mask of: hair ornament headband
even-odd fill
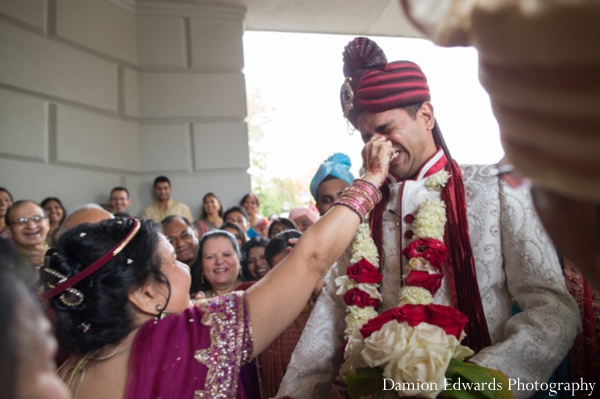
[[[136,235],[139,232],[141,224],[138,219],[134,219],[134,225],[128,234],[112,249],[99,259],[76,275],[65,281],[61,281],[58,285],[40,295],[40,300],[47,300],[68,290],[73,286],[81,281],[99,269],[120,253],[130,242]],[[45,268],[39,272],[53,273],[51,272],[57,273],[53,269]],[[81,299],[77,304],[81,303],[83,300],[83,293]]]

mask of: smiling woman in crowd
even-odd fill
[[[261,237],[255,237],[248,241],[242,248],[242,256],[243,260],[242,265],[242,277],[244,281],[257,281],[261,279],[269,272],[270,268],[265,258],[265,249],[269,242],[268,239]]]
[[[58,243],[52,240],[53,235],[60,227],[60,226],[67,216],[67,212],[59,198],[53,197],[48,197],[41,202],[41,206],[44,210],[48,218],[49,226],[49,232],[46,241],[50,246],[54,246]]]
[[[203,204],[200,218],[197,222],[197,226],[200,237],[209,231],[218,230],[223,223],[223,209],[221,201],[214,193],[210,192],[203,197]]]
[[[258,213],[260,202],[257,195],[253,193],[248,193],[241,200],[240,204],[246,211],[248,216],[249,226],[247,232],[247,236],[250,238],[261,236],[267,237],[268,232],[269,222],[266,218]]]
[[[225,231],[218,230],[205,234],[200,241],[198,254],[200,266],[199,269],[192,270],[192,286],[190,292],[192,295],[202,290],[207,298],[223,295],[234,291],[241,282],[241,266],[240,261],[241,257],[235,236]]]

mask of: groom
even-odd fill
[[[503,372],[507,377],[529,382],[545,382],[569,350],[580,326],[578,307],[566,290],[556,253],[533,212],[528,193],[512,189],[494,177],[490,166],[458,165],[451,157],[435,119],[426,77],[415,63],[404,61],[388,63],[384,53],[375,43],[365,38],[356,38],[346,46],[344,54],[344,72],[346,79],[342,87],[341,99],[345,118],[359,131],[364,142],[381,136],[391,141],[398,155],[391,164],[387,184],[381,187],[384,199],[370,215],[371,233],[380,254],[382,311],[396,307],[408,261],[401,251],[414,240],[416,228],[413,224],[419,208],[427,199],[435,198],[445,203],[446,219],[443,242],[449,251],[441,287],[434,296],[434,303],[455,307],[469,317],[464,343],[476,352],[471,362]],[[338,374],[343,357],[346,306],[342,297],[336,294],[335,278],[346,275],[350,256],[344,255],[326,278],[327,285],[320,297],[293,355],[278,395],[296,398],[325,398],[334,377]],[[438,190],[430,188],[442,175],[451,177]],[[515,397],[529,397],[535,392],[513,391]],[[513,306],[519,307],[520,313],[513,312]]]

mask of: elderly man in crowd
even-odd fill
[[[188,265],[191,269],[194,265],[198,256],[199,244],[198,231],[194,229],[192,223],[187,219],[183,217],[175,215],[171,215],[164,219],[161,223],[164,234],[175,250],[177,260]]]
[[[431,274],[440,281],[431,298],[434,304],[453,306],[469,318],[462,343],[476,352],[470,362],[499,371],[523,382],[545,382],[567,353],[580,327],[577,305],[567,292],[556,253],[537,220],[526,191],[511,189],[494,175],[492,166],[458,165],[451,157],[435,118],[425,75],[417,65],[408,61],[388,62],[382,50],[373,42],[365,38],[355,38],[344,51],[344,81],[341,94],[344,117],[359,130],[364,143],[380,136],[392,141],[397,155],[391,164],[388,180],[381,188],[383,199],[370,215],[370,229],[379,257],[379,269],[383,275],[379,289],[380,309],[384,311],[398,307],[398,298],[410,281],[401,277],[411,271],[421,271],[427,280]],[[349,255],[344,255],[326,278],[327,282],[295,351],[278,394],[298,399],[324,397],[343,360],[344,330],[350,328],[350,319],[344,317],[353,313],[342,294],[349,264]],[[446,260],[435,268],[427,260],[419,270],[420,251],[430,253],[442,248],[447,250]],[[366,360],[349,357],[343,366],[354,371]],[[514,397],[527,397],[535,393],[526,390],[513,390]],[[359,319],[353,331],[357,331],[367,320]],[[513,315],[512,305],[518,306],[522,312]]]

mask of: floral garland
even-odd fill
[[[415,390],[397,390],[398,396],[416,396],[434,398],[444,389],[445,374],[452,359],[463,359],[474,354],[472,350],[459,344],[465,335],[463,330],[469,318],[452,307],[433,304],[433,297],[440,287],[444,276],[443,268],[449,253],[443,242],[446,215],[445,204],[438,198],[429,198],[421,204],[415,217],[407,220],[413,227],[413,241],[403,249],[402,254],[410,260],[403,276],[406,285],[400,290],[398,306],[379,315],[377,311],[382,299],[378,286],[383,277],[379,269],[379,259],[376,247],[371,237],[368,223],[362,223],[353,242],[351,263],[346,276],[338,277],[335,281],[339,288],[337,294],[343,296],[347,306],[344,355],[345,361],[341,369],[342,375],[356,373],[359,369],[381,367],[383,377],[390,378],[396,383],[414,383]],[[428,178],[425,185],[429,191],[440,191],[451,176],[445,170]],[[437,389],[421,390],[422,386],[432,387],[434,382]]]

